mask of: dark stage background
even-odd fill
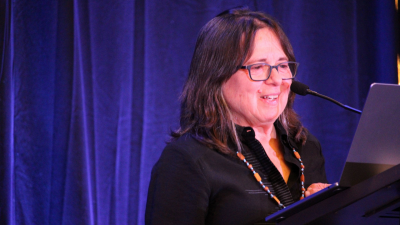
[[[312,89],[361,110],[372,82],[397,83],[396,55],[398,51],[399,35],[398,15],[394,0],[343,1],[299,0],[220,1],[210,0],[137,0],[75,0],[71,1],[53,0],[32,1],[28,0],[2,0],[0,7],[1,51],[0,95],[0,224],[143,224],[148,184],[152,167],[161,153],[170,130],[177,128],[179,109],[178,97],[187,74],[198,31],[206,22],[225,9],[241,5],[266,12],[278,19],[292,42],[297,59],[300,63],[298,79],[308,84]],[[330,183],[338,179],[360,116],[349,112],[333,104],[312,96],[297,97],[296,109],[305,125],[321,142],[326,160],[326,169]]]

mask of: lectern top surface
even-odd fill
[[[340,181],[321,191],[295,203],[265,218],[267,222],[275,222],[282,218],[287,218],[301,211],[314,204],[332,196],[339,191],[352,186],[400,163],[400,85],[390,84],[375,83],[371,85],[367,99],[354,137],[341,176]]]

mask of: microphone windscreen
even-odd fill
[[[310,88],[308,86],[300,82],[296,81],[292,81],[291,88],[290,86],[291,91],[297,94],[304,96],[308,94],[308,91],[306,91]]]

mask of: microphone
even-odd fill
[[[360,114],[363,112],[359,110],[343,104],[331,98],[324,95],[318,93],[309,89],[309,88],[307,85],[300,82],[296,81],[293,80],[290,88],[292,92],[304,96],[308,94],[323,98],[332,102],[346,109],[356,113]]]

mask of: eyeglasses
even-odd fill
[[[297,62],[292,62],[288,61],[290,62],[284,62],[277,64],[279,65],[274,66],[264,63],[259,63],[246,66],[242,66],[239,68],[244,69],[248,69],[250,78],[254,81],[261,81],[268,80],[271,74],[273,68],[275,68],[280,76],[281,76],[282,80],[287,80],[294,79],[294,78],[296,74],[299,63]]]

